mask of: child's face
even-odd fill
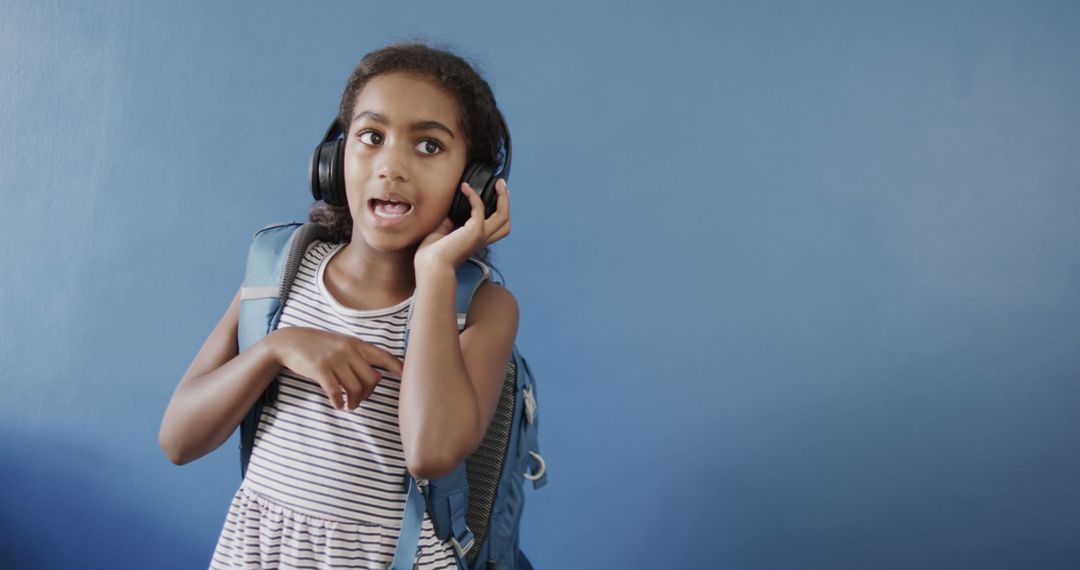
[[[437,228],[446,217],[466,164],[467,143],[460,125],[460,110],[457,101],[435,84],[419,76],[406,73],[388,73],[371,78],[357,96],[345,146],[344,178],[354,232],[358,232],[370,247],[383,252],[399,251],[415,245]]]

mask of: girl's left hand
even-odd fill
[[[418,274],[441,266],[455,268],[476,251],[505,237],[510,233],[509,198],[505,180],[499,179],[496,183],[497,204],[495,212],[485,220],[484,216],[485,210],[483,202],[477,192],[466,183],[461,183],[461,192],[466,195],[472,208],[470,217],[463,226],[454,229],[452,221],[448,218],[443,221],[438,228],[424,239],[418,248],[414,258],[414,266]]]

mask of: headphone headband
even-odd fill
[[[498,173],[498,177],[508,181],[509,180],[510,170],[512,159],[512,146],[510,133],[504,118],[501,112],[496,110],[498,121],[502,131],[503,147],[502,166]]]

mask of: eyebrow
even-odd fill
[[[455,133],[447,126],[435,120],[418,120],[409,125],[410,129],[414,131],[427,130],[440,130],[446,133],[452,138],[456,138]],[[384,125],[389,123],[385,116],[371,111],[361,111],[354,116],[353,121],[363,118],[368,118],[371,120]]]

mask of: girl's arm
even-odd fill
[[[176,388],[164,414],[159,434],[159,444],[169,460],[176,464],[184,464],[213,451],[228,438],[279,370],[279,366],[269,347],[268,335],[238,356],[237,331],[240,299],[238,291],[224,315],[208,337]]]
[[[410,336],[399,398],[399,424],[407,467],[415,477],[425,479],[435,478],[450,472],[480,445],[497,406],[518,323],[518,308],[514,297],[502,286],[486,283],[478,289],[470,306],[464,331],[458,334],[455,301],[456,280],[455,269],[472,251],[505,237],[510,232],[509,197],[504,179],[496,183],[497,208],[490,218],[484,219],[484,205],[476,192],[465,183],[461,190],[470,200],[472,215],[463,227],[454,229],[449,220],[424,240],[414,258],[416,286]]]
[[[374,389],[381,376],[372,365],[401,374],[401,361],[388,352],[350,336],[304,327],[288,327],[275,330],[238,355],[237,332],[240,300],[238,291],[227,311],[207,339],[175,390],[165,412],[159,434],[159,444],[172,463],[184,464],[211,452],[227,440],[281,368],[288,368],[297,374],[314,380],[322,387],[334,408],[354,410]]]
[[[399,422],[407,467],[415,477],[425,479],[437,478],[451,471],[480,445],[497,407],[518,324],[518,306],[512,294],[500,285],[486,283],[479,288],[470,307],[464,331],[458,334],[455,304],[455,273],[451,269],[418,277],[409,343],[401,385],[399,408]]]

